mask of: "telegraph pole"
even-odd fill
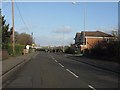
[[[34,45],[34,41],[33,32],[31,33],[32,37],[32,49]]]
[[[33,32],[31,33],[32,37],[32,45],[34,41],[33,36]]]
[[[13,51],[13,55],[15,55],[15,37],[14,32],[15,34],[14,27],[14,0],[12,0],[12,43]]]

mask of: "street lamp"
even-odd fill
[[[63,32],[63,53],[64,51],[64,30]]]
[[[86,43],[85,39],[85,35],[86,25],[86,3],[84,3],[84,25],[83,38],[83,53],[84,55],[85,44],[86,46],[85,42]],[[72,2],[72,4],[76,4],[76,2]]]
[[[84,26],[83,39],[83,55],[85,52],[85,44],[86,46],[85,36],[86,24],[86,2],[84,5]]]

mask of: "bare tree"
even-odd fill
[[[16,43],[18,44],[27,45],[31,45],[33,41],[32,36],[28,34],[24,33],[23,33],[16,35]]]

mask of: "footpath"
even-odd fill
[[[0,72],[0,78],[2,79],[2,83],[6,82],[7,80],[8,79],[18,70],[26,63],[36,56],[37,54],[38,56],[38,52],[33,52],[35,53],[30,53],[25,55],[17,56],[19,57],[14,57],[1,61],[0,62],[1,63],[3,64],[0,64],[0,67],[2,67],[2,72]]]
[[[114,73],[119,73],[120,75],[120,64],[119,63],[106,61],[96,59],[92,59],[84,57],[71,55],[64,55],[68,58],[70,58],[77,61],[87,64],[93,66],[97,68],[103,69],[109,71],[116,72]]]

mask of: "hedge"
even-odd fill
[[[85,56],[96,57],[94,58],[105,59],[111,61],[116,61],[114,62],[118,61],[116,62],[120,61],[118,60],[120,57],[120,41],[112,41],[108,43],[106,41],[105,43],[103,42],[96,44],[95,47],[91,48],[93,49],[87,50],[86,50],[85,54],[87,55]]]
[[[25,46],[24,45],[16,44],[15,45],[15,56],[20,55],[22,55],[23,50]],[[7,44],[7,50],[10,56],[11,55],[12,56],[13,55],[13,51],[12,44]]]

